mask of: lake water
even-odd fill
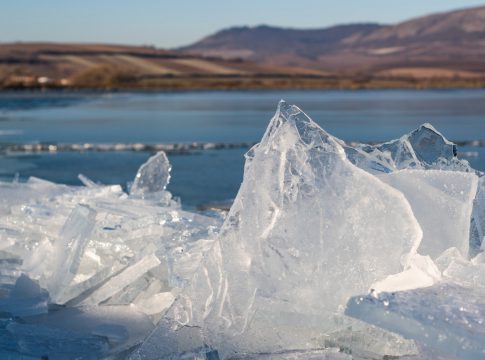
[[[458,141],[485,140],[485,90],[412,91],[396,90],[376,91],[266,91],[232,92],[154,93],[0,93],[0,143],[142,143],[146,144],[163,143],[217,142],[224,143],[256,142],[260,139],[280,99],[296,104],[329,132],[345,140],[366,141],[384,141],[399,137],[425,122],[431,123],[449,139]],[[21,180],[34,176],[68,184],[80,184],[77,175],[82,173],[97,182],[123,185],[132,180],[137,169],[151,154],[147,152],[77,152],[0,154],[0,179],[11,180],[18,173]],[[234,197],[242,179],[245,148],[195,151],[189,154],[168,156],[173,166],[171,183],[168,188],[174,195],[179,196],[187,208],[214,201],[224,201]],[[467,146],[459,149],[476,168],[485,170],[485,148]]]

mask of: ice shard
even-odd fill
[[[470,256],[475,256],[480,252],[484,250],[483,247],[485,235],[485,175],[481,174],[478,183],[478,188],[473,207],[471,220],[469,242],[470,246],[469,253]]]
[[[166,155],[162,150],[148,159],[139,169],[136,175],[130,190],[130,194],[136,196],[145,197],[165,190],[170,180],[170,176],[171,166]]]
[[[53,301],[56,302],[62,295],[76,275],[90,235],[95,224],[96,212],[87,206],[83,205],[78,205],[72,212],[66,222],[54,246],[54,259],[50,259],[53,263],[51,276],[47,281],[47,288]]]
[[[96,305],[107,299],[121,290],[150,270],[160,264],[160,260],[154,255],[147,255],[132,265],[128,266],[115,276],[110,279],[87,298],[83,301],[83,305]]]
[[[282,101],[261,142],[247,153],[244,179],[236,199],[221,230],[219,241],[196,274],[189,292],[185,293],[172,312],[179,323],[202,326],[208,344],[217,348],[224,359],[240,352],[276,351],[319,345],[318,337],[336,328],[329,319],[343,307],[350,296],[362,290],[367,291],[372,283],[388,275],[402,271],[408,259],[417,250],[422,233],[407,201],[401,193],[348,161],[341,145],[296,107]]]

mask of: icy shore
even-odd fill
[[[327,133],[298,108],[281,102],[261,141],[247,152],[243,183],[228,214],[214,212],[205,214],[184,211],[166,189],[170,179],[170,163],[162,151],[141,166],[128,194],[118,186],[103,186],[79,175],[84,187],[71,187],[33,178],[24,183],[0,183],[0,357],[15,359],[95,359],[99,358],[170,359],[380,359],[392,357],[407,359],[480,359],[485,357],[485,258],[482,252],[485,227],[485,186],[483,174],[470,168],[466,161],[457,159],[457,147],[427,123],[397,140],[375,145],[347,144]]]

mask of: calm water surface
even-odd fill
[[[34,143],[43,142],[66,143],[127,143],[254,142],[260,139],[280,99],[296,104],[329,132],[345,140],[368,141],[384,141],[399,137],[425,122],[431,123],[451,140],[485,140],[485,90],[427,91],[386,91],[297,91],[158,93],[116,93],[112,94],[62,93],[0,93],[0,143]],[[111,153],[73,153],[0,155],[0,179],[10,180],[18,173],[21,179],[34,176],[69,184],[80,184],[76,177],[80,172],[96,181],[108,184],[118,183],[124,185],[132,179],[138,167],[149,157],[150,153],[115,152]],[[169,158],[173,165],[172,180],[169,188],[188,207],[208,202],[234,198],[242,178],[245,149],[196,151],[190,155],[174,155]],[[473,166],[485,171],[485,148],[463,148]]]

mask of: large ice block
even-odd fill
[[[239,352],[277,351],[318,345],[318,338],[327,332],[335,329],[330,321],[326,321],[343,307],[350,296],[360,291],[367,291],[372,283],[388,275],[402,271],[408,259],[417,249],[422,233],[409,204],[402,194],[349,162],[341,145],[296,107],[281,103],[261,142],[247,153],[244,179],[236,199],[221,230],[221,237],[196,274],[189,292],[185,293],[174,308],[173,315],[178,322],[203,327],[207,344],[214,346],[224,358]]]
[[[423,232],[423,238],[417,251],[422,255],[428,255],[435,259],[444,251],[451,247],[456,247],[464,254],[468,254],[469,244],[470,219],[477,187],[478,177],[473,173],[458,172],[437,170],[400,170],[392,173],[379,175],[380,179],[402,192],[410,204]]]
[[[479,252],[485,233],[485,192],[483,184],[484,174],[472,168],[467,161],[457,157],[457,146],[447,139],[430,124],[423,124],[414,131],[399,138],[382,144],[374,145],[359,144],[355,146],[350,146],[341,141],[349,160],[356,165],[372,174],[379,175],[405,170],[440,170],[475,174],[480,177],[479,184],[475,196],[470,222],[468,245],[462,245],[468,248],[469,255],[474,256]],[[426,234],[422,247],[424,248],[428,243]],[[440,251],[446,249],[446,245],[453,246],[446,242],[445,246],[440,247]],[[415,196],[424,192],[418,191],[413,192]],[[439,212],[435,211],[434,217],[440,216]],[[424,212],[422,211],[413,207],[413,211]],[[465,193],[473,192],[470,187]],[[463,225],[457,228],[463,229]],[[435,255],[440,254],[436,250]],[[425,219],[418,219],[420,222]],[[460,238],[461,242],[465,241]],[[442,214],[446,216],[450,214]]]

